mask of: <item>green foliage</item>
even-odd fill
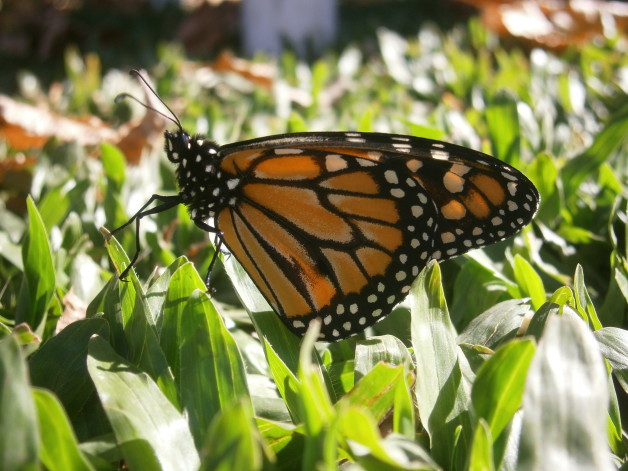
[[[172,169],[159,152],[150,152],[138,166],[128,166],[121,151],[108,144],[90,150],[51,141],[39,152],[24,215],[0,207],[0,469],[190,469],[334,469],[342,465],[369,470],[607,469],[628,459],[622,420],[622,396],[628,393],[628,247],[626,178],[628,149],[627,58],[621,40],[593,43],[558,57],[543,51],[506,50],[476,21],[447,33],[425,26],[415,42],[383,29],[378,32],[380,54],[368,58],[356,45],[307,66],[288,53],[279,60],[272,90],[206,68],[202,84],[176,48],[162,46],[155,84],[167,103],[176,102],[185,127],[209,134],[220,143],[292,130],[358,130],[418,134],[484,149],[522,169],[538,186],[543,201],[533,224],[515,238],[421,271],[406,302],[364,335],[334,344],[315,343],[315,328],[302,341],[291,334],[272,311],[233,257],[220,257],[209,296],[201,276],[215,250],[182,208],[142,220],[140,261],[125,281],[117,280],[135,246],[135,230],[129,227],[112,238],[107,230],[121,225],[153,192],[176,192]],[[114,94],[134,90],[137,85],[116,70],[102,74],[92,55],[84,63],[76,51],[67,52],[68,108],[77,112],[96,108],[107,119],[144,112],[132,103],[112,105]],[[2,149],[8,159],[18,155],[18,150]],[[77,309],[85,317],[68,324]]]

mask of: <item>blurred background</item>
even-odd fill
[[[177,42],[189,57],[205,61],[214,58],[225,48],[249,57],[262,51],[276,56],[285,45],[297,52],[300,57],[312,59],[331,48],[338,50],[356,42],[367,51],[376,48],[375,32],[379,28],[388,28],[402,35],[416,34],[425,23],[432,23],[445,30],[464,23],[471,17],[479,15],[486,27],[515,44],[528,48],[538,45],[555,50],[582,43],[602,34],[613,35],[612,28],[624,29],[628,27],[628,6],[621,2],[602,2],[594,0],[564,1],[446,0],[437,2],[424,0],[294,0],[3,0],[0,4],[0,87],[9,92],[17,90],[16,72],[24,68],[33,71],[43,80],[50,82],[64,77],[63,59],[69,48],[75,48],[80,55],[91,53],[97,54],[103,68],[150,67],[159,61],[158,45]]]

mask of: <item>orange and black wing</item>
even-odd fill
[[[442,142],[405,136],[370,133],[299,133],[252,140],[220,147],[220,170],[240,182],[230,204],[216,215],[215,223],[224,241],[290,330],[301,336],[313,318],[322,320],[321,339],[338,340],[360,332],[386,315],[405,297],[413,280],[430,259],[443,260],[511,236],[529,222],[538,207],[538,193],[529,180],[515,169],[485,154]]]

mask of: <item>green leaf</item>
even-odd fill
[[[370,370],[355,386],[352,390],[340,399],[336,405],[337,410],[350,405],[368,409],[371,415],[378,421],[382,420],[386,414],[393,406],[398,385],[403,382],[407,369],[402,365],[395,366],[383,363],[378,363],[375,367]]]
[[[71,202],[68,196],[67,192],[63,186],[59,186],[48,192],[42,199],[39,205],[40,209],[40,213],[45,226],[48,231],[63,221],[70,209]]]
[[[363,409],[353,406],[342,411],[339,417],[340,430],[355,461],[364,469],[370,471],[425,470],[439,470],[438,466],[426,451],[413,441],[404,438],[397,435],[391,435],[383,440],[377,426],[377,422]]]
[[[278,470],[284,470],[288,471],[292,470],[301,469],[303,455],[304,437],[301,429],[295,429],[294,425],[256,418],[257,426],[265,444],[277,458],[275,465]]]
[[[186,419],[163,394],[149,375],[139,370],[116,354],[101,337],[93,337],[89,343],[88,369],[106,413],[110,421],[119,446],[130,469],[161,470],[199,469],[200,461]]]
[[[491,100],[486,110],[486,120],[488,128],[488,133],[492,149],[492,154],[499,159],[504,161],[512,165],[518,165],[520,158],[521,137],[516,100],[511,96],[504,93],[501,93]]]
[[[150,286],[146,292],[146,296],[147,304],[151,313],[155,314],[157,330],[160,334],[160,341],[163,342],[163,329],[164,315],[163,311],[165,307],[164,305],[171,282],[175,272],[185,264],[189,263],[186,257],[177,257]],[[193,289],[204,289],[204,284],[203,287],[196,286],[190,290],[186,297],[187,298]],[[198,278],[198,274],[195,276]]]
[[[249,470],[253,471],[263,469],[263,459],[265,452],[259,432],[255,425],[249,401],[237,401],[226,406],[213,420],[207,434],[203,449],[207,452],[202,458],[201,470],[214,471]]]
[[[617,148],[625,141],[628,134],[628,103],[624,103],[610,118],[603,129],[595,137],[593,142],[589,148],[576,157],[569,160],[562,170],[560,179],[564,185],[564,193],[567,197],[568,201],[575,202],[580,193],[579,188],[583,182],[597,171],[601,165],[609,159]]]
[[[132,269],[128,274],[128,281],[117,281],[118,293],[110,292],[113,299],[109,301],[114,303],[116,312],[119,308],[120,321],[123,328],[129,360],[154,378],[161,388],[174,405],[178,404],[177,392],[173,376],[165,356],[159,344],[155,326],[155,316],[150,310],[147,299],[135,273]],[[112,236],[102,227],[101,231],[105,235],[107,250],[119,273],[128,265],[129,259],[116,238]],[[113,329],[114,337],[117,329]]]
[[[552,316],[548,321],[536,354],[529,369],[523,403],[524,416],[518,465],[520,471],[544,469],[597,470],[603,471],[615,469],[611,462],[611,456],[608,449],[607,428],[608,384],[605,366],[596,341],[584,322],[576,316]]]
[[[412,360],[407,349],[399,339],[390,335],[371,337],[367,340],[357,342],[355,352],[355,381],[357,382],[380,362],[387,363],[393,365],[403,365],[409,368],[412,364]]]
[[[545,221],[553,221],[560,215],[560,211],[563,205],[562,196],[560,190],[559,172],[556,159],[551,155],[545,152],[541,152],[535,158],[526,168],[526,175],[536,186],[541,196],[541,202],[538,214],[536,216],[536,220]]]
[[[247,407],[251,407],[244,366],[235,342],[225,327],[223,321],[214,308],[207,294],[195,289],[185,305],[185,318],[181,320],[180,345],[180,393],[183,408],[187,411],[191,430],[199,447],[204,441],[206,431],[213,418],[222,410],[244,400]]]
[[[54,392],[62,403],[72,422],[75,432],[82,438],[90,438],[94,436],[110,432],[110,428],[99,402],[95,395],[94,387],[87,370],[86,362],[89,339],[94,335],[98,335],[104,338],[109,338],[109,327],[103,318],[91,318],[71,323],[58,334],[47,341],[29,358],[32,385],[48,389]]]
[[[628,330],[612,327],[605,327],[594,332],[595,337],[600,344],[600,349],[602,354],[611,365],[612,371],[623,390],[628,394]]]
[[[30,195],[27,199],[27,206],[29,217],[29,225],[28,232],[23,242],[22,249],[22,257],[24,269],[24,279],[16,312],[16,323],[27,322],[34,330],[38,330],[45,320],[46,312],[53,295],[56,283],[54,265],[52,254],[48,239],[48,235],[43,221]]]
[[[234,256],[225,261],[225,268],[242,303],[246,308],[257,331],[268,343],[273,348],[274,352],[291,371],[293,375],[297,374],[300,345],[300,339],[290,332],[276,314],[270,307],[240,264],[236,261]]]
[[[294,373],[279,356],[265,338],[262,338],[267,359],[269,365],[271,376],[274,381],[281,396],[285,402],[289,412],[295,423],[299,423],[303,421],[301,414],[301,410],[299,398],[299,381]]]
[[[33,396],[37,410],[41,442],[40,456],[42,462],[49,471],[84,470],[94,470],[92,466],[79,449],[77,440],[67,416],[59,400],[51,393],[45,390],[33,390]]]
[[[515,337],[525,318],[531,310],[530,306],[524,301],[519,299],[512,299],[495,305],[471,321],[467,327],[458,337],[458,344],[479,345],[494,349],[505,341]]]
[[[581,264],[578,264],[574,276],[574,292],[576,304],[576,308],[582,317],[592,326],[593,330],[598,330],[602,328],[602,325],[598,317],[594,306],[590,297],[584,281],[584,275]]]
[[[414,406],[412,394],[412,387],[414,379],[414,375],[404,375],[403,380],[398,382],[395,388],[395,393],[393,407],[393,431],[409,440],[414,440],[416,433],[416,423]]]
[[[19,346],[13,336],[9,335],[0,340],[0,405],[0,464],[3,470],[39,470],[38,461],[39,442],[36,409],[29,384],[27,368]]]
[[[336,418],[336,414],[328,394],[319,365],[312,361],[315,339],[317,339],[320,327],[313,321],[309,327],[303,340],[299,358],[299,370],[298,374],[299,386],[298,395],[300,415],[303,421],[305,431],[304,464],[304,469],[315,469],[321,466],[330,467],[335,466],[337,453],[335,439],[335,431],[332,425]]]
[[[186,310],[189,298],[195,290],[205,291],[207,289],[191,262],[187,262],[182,265],[172,274],[168,285],[163,304],[163,309],[160,316],[161,324],[159,339],[161,347],[172,371],[176,373],[180,372],[180,347],[182,339],[181,329],[185,325],[188,331],[190,323],[195,322],[190,319]],[[181,379],[177,374],[176,381],[179,386]]]
[[[107,178],[110,189],[115,193],[119,194],[122,189],[122,185],[126,178],[126,161],[124,156],[118,148],[108,143],[102,143],[100,147],[101,155],[101,160],[106,178]]]
[[[493,456],[493,449],[492,447],[493,439],[489,425],[482,419],[480,419],[475,430],[469,463],[469,471],[495,471],[495,466]]]
[[[178,404],[177,392],[172,371],[170,369],[164,354],[159,344],[154,324],[154,319],[148,307],[145,296],[134,274],[129,282],[118,282],[120,304],[122,316],[124,323],[124,332],[130,361],[151,376],[174,405]]]
[[[524,258],[517,254],[514,259],[514,273],[516,282],[520,288],[522,295],[531,297],[532,305],[535,310],[540,308],[546,300],[546,295],[542,280],[530,264]]]
[[[116,273],[119,274],[123,272],[125,268],[129,265],[130,261],[122,246],[116,238],[105,228],[100,228],[100,231],[105,239],[105,244],[109,255],[116,269]],[[128,276],[129,280],[138,279],[133,269],[129,271]]]
[[[450,310],[451,316],[456,325],[465,325],[471,322],[480,314],[500,302],[512,298],[508,294],[508,285],[514,284],[505,278],[502,273],[493,266],[488,258],[482,255],[481,250],[472,256],[468,256],[455,280],[453,299]]]
[[[456,333],[449,317],[442,289],[439,265],[431,262],[420,274],[413,286],[411,293],[415,300],[412,310],[412,341],[416,363],[416,374],[417,378],[415,392],[420,416],[423,424],[430,436],[432,457],[444,468],[462,469],[472,438],[472,423],[469,415],[470,397],[470,368],[456,343]],[[462,427],[461,435],[456,437],[458,427]]]
[[[527,371],[535,352],[535,343],[529,339],[523,339],[510,342],[497,350],[493,356],[483,364],[479,370],[473,385],[472,396],[473,407],[476,413],[490,428],[490,434],[495,441],[521,406]]]

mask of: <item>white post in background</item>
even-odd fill
[[[286,44],[290,45],[301,57],[310,52],[318,53],[335,41],[337,26],[337,0],[243,0],[242,7],[242,38],[245,53],[250,56],[257,52],[265,52],[271,55],[278,55]]]

